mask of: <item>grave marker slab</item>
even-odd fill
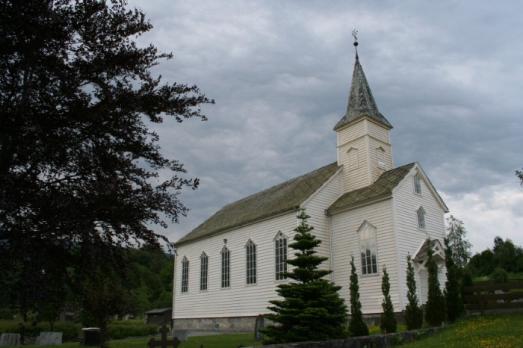
[[[0,336],[0,347],[5,347],[20,346],[21,335],[17,333],[2,333]]]
[[[41,332],[39,336],[36,339],[36,340],[35,344],[44,346],[47,345],[61,345],[62,343],[62,336],[63,336],[62,332]]]

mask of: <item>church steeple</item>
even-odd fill
[[[352,83],[350,91],[347,109],[345,114],[338,122],[334,128],[335,131],[361,118],[367,117],[389,129],[393,128],[391,124],[379,111],[366,78],[362,67],[359,61],[357,50],[358,41],[356,40],[353,45],[356,47],[355,62],[352,79]]]
[[[388,120],[380,113],[375,101],[359,60],[358,53],[356,49],[355,62],[349,99],[346,113],[334,128],[337,135],[337,163],[343,167],[344,185],[344,191],[348,192],[371,184],[385,171],[393,168],[392,153],[392,147],[390,143],[390,130],[392,126]],[[352,33],[355,38],[354,45],[357,49],[358,44],[355,31]]]

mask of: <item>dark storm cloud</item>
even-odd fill
[[[156,28],[141,39],[144,43],[152,42],[164,51],[174,51],[175,59],[162,64],[157,68],[166,80],[196,84],[217,103],[204,108],[210,120],[204,123],[192,120],[180,125],[169,121],[157,129],[164,151],[185,163],[190,175],[201,178],[201,187],[197,191],[184,193],[183,199],[191,209],[190,216],[165,232],[174,240],[185,234],[224,204],[335,160],[335,135],[331,128],[345,111],[353,64],[352,27],[360,30],[360,58],[379,107],[395,127],[392,133],[395,164],[420,161],[436,186],[443,192],[452,211],[465,220],[477,250],[491,243],[497,220],[509,218],[518,222],[517,206],[523,197],[512,171],[523,164],[520,153],[523,142],[523,127],[521,121],[523,80],[520,14],[521,4],[507,2],[502,6],[492,6],[492,2],[462,2],[452,1],[430,2],[409,1],[349,2],[299,1],[289,2],[265,1],[135,1],[130,4],[142,8]],[[490,224],[473,222],[474,214],[488,212]],[[506,235],[523,244],[512,225],[506,227]],[[494,194],[503,191],[502,199]]]

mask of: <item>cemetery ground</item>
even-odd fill
[[[189,337],[187,341],[183,342],[179,345],[179,348],[199,348],[203,345],[204,348],[235,348],[240,346],[247,347],[260,347],[262,343],[255,342],[252,334],[230,334],[226,335],[203,336],[195,337]],[[141,337],[139,338],[133,338],[114,340],[109,341],[109,348],[146,348],[150,337]],[[25,348],[80,348],[85,347],[76,342],[69,342],[61,345],[53,346],[45,346],[45,347],[33,345],[22,346]]]
[[[459,348],[512,348],[523,347],[523,313],[511,314],[488,315],[471,317],[461,320],[454,324],[449,325],[440,332],[431,337],[423,338],[413,343],[402,345],[407,348],[434,348],[438,347]],[[250,332],[243,334],[226,334],[220,335],[191,337],[180,345],[179,348],[218,348],[255,347],[261,347],[261,342],[256,342]],[[117,339],[109,341],[109,348],[146,348],[150,336],[133,338]],[[85,347],[76,342],[66,342],[59,346],[45,346],[49,348],[78,348]],[[371,334],[379,334],[379,327],[370,327]],[[41,348],[43,346],[25,345],[26,348]],[[399,330],[404,331],[405,327],[400,325]]]

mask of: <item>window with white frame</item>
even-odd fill
[[[287,265],[287,239],[284,234],[279,231],[275,239],[275,279],[278,280],[286,279]]]
[[[415,193],[420,194],[421,194],[421,178],[419,174],[419,173],[414,176],[414,189]]]
[[[256,262],[256,245],[251,241],[253,240],[249,240],[246,245],[246,283],[249,284],[256,284],[257,267]]]
[[[426,225],[425,221],[425,217],[426,213],[423,207],[421,207],[417,210],[417,214],[418,226],[420,229],[425,229]]]
[[[200,271],[200,291],[207,290],[208,286],[208,257],[205,252],[202,252],[200,259],[201,264],[199,265],[201,266]]]
[[[364,221],[358,230],[360,238],[360,247],[361,267],[363,275],[374,274],[378,273],[377,266],[377,229],[371,224],[366,221]]]
[[[230,287],[230,253],[229,249],[225,246],[222,248],[221,255],[221,286],[222,288],[226,288]]]
[[[184,256],[184,258],[182,260],[182,273],[181,288],[181,292],[183,293],[188,292],[189,272],[189,263],[188,259]]]

